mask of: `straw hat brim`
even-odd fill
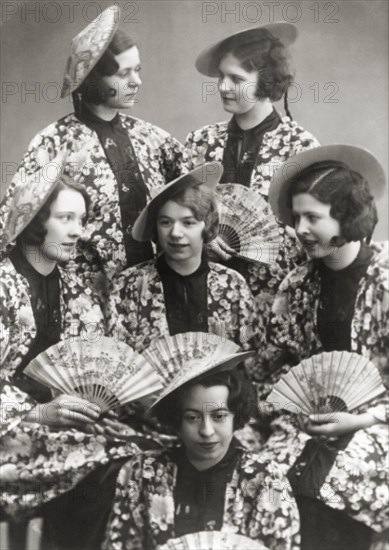
[[[289,204],[289,199],[290,187],[295,180],[297,175],[310,166],[316,163],[324,161],[339,161],[347,165],[349,168],[358,173],[368,182],[371,193],[376,200],[384,194],[386,179],[385,173],[381,164],[375,156],[369,151],[363,148],[355,146],[343,144],[332,144],[311,149],[298,154],[292,157],[282,164],[273,177],[269,190],[269,202],[276,217],[282,222],[289,226],[294,227],[292,214]]]
[[[167,201],[179,191],[188,188],[204,184],[209,188],[214,190],[222,175],[223,169],[221,163],[215,162],[209,162],[199,166],[186,174],[177,178],[165,186],[149,203],[142,211],[136,220],[132,228],[132,235],[135,240],[140,241],[148,241],[152,239],[156,216],[158,211]]]
[[[282,22],[274,22],[247,29],[233,34],[204,49],[197,58],[195,62],[195,66],[199,72],[206,76],[215,77],[219,76],[219,68],[220,59],[232,48],[260,40],[263,36],[263,30],[266,30],[281,41],[284,46],[288,46],[296,40],[298,33],[296,26],[290,23]]]
[[[165,398],[188,382],[199,380],[205,375],[207,376],[219,372],[231,370],[254,353],[253,351],[248,351],[232,354],[210,365],[204,365],[204,370],[196,369],[191,370],[187,368],[184,373],[178,373],[158,396],[154,403],[151,405],[150,409],[154,408]]]

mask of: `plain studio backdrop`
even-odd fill
[[[347,143],[365,147],[372,151],[383,164],[387,173],[388,161],[388,0],[344,0],[335,2],[306,0],[250,1],[140,0],[116,2],[122,5],[120,27],[136,39],[140,50],[143,82],[136,105],[128,113],[160,126],[182,141],[190,131],[206,124],[227,119],[229,115],[222,110],[216,87],[216,80],[199,75],[194,66],[194,60],[204,47],[234,32],[273,21],[293,22],[298,27],[299,37],[291,49],[296,70],[295,82],[289,91],[291,111],[294,119],[318,138],[322,144]],[[2,122],[1,191],[3,195],[24,152],[33,136],[53,121],[72,111],[70,98],[60,100],[60,90],[71,39],[104,9],[115,2],[79,0],[36,1],[3,0],[1,4],[2,32],[1,74],[2,80],[1,114]],[[388,239],[388,194],[379,204],[379,223],[375,233],[375,240]],[[283,115],[282,104],[276,106]]]

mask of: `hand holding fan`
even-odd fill
[[[34,358],[23,372],[38,381],[62,393],[78,395],[86,400],[99,406],[102,412],[157,392],[162,389],[161,379],[144,357],[122,342],[116,342],[113,338],[103,337],[97,342],[84,341],[80,338],[66,339],[52,346]]]
[[[185,535],[178,538],[172,539],[160,547],[160,550],[268,550],[263,544],[259,542],[242,535],[218,531],[202,531]]]
[[[367,358],[355,353],[343,351],[333,351],[320,353],[302,361],[299,365],[293,368],[276,383],[267,400],[278,408],[282,408],[291,412],[297,412],[306,415],[344,411],[351,412],[360,406],[369,402],[386,391],[377,368]]]
[[[276,260],[279,249],[279,228],[269,205],[263,196],[244,186],[237,184],[221,184],[216,187],[216,192],[219,203],[219,231],[218,236],[222,238],[229,247],[235,250],[237,256],[262,263],[271,263]]]

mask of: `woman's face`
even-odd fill
[[[200,470],[208,468],[216,464],[226,455],[232,439],[234,430],[234,415],[227,406],[229,391],[225,385],[215,385],[207,388],[197,384],[184,391],[181,397],[182,407],[182,419],[179,434],[186,451],[188,459]]]
[[[86,215],[86,208],[85,201],[81,193],[72,189],[64,189],[59,192],[57,197],[50,206],[50,216],[43,225],[47,232],[43,243],[40,248],[44,258],[50,261],[66,262],[73,258],[75,254],[75,246],[82,233],[82,228]]]
[[[219,91],[223,105],[225,111],[238,115],[248,113],[258,102],[257,92],[258,80],[258,70],[247,71],[241,66],[241,62],[235,57],[229,53],[220,60],[219,69],[220,74],[218,82]]]
[[[298,238],[309,257],[318,259],[333,255],[337,250],[331,242],[332,237],[339,237],[341,233],[339,222],[330,215],[331,206],[318,200],[308,193],[300,193],[292,197],[292,211],[295,222],[294,223],[295,230]]]
[[[138,48],[134,46],[115,56],[115,59],[119,66],[118,72],[111,76],[106,76],[101,79],[105,85],[116,92],[112,97],[109,97],[105,103],[106,106],[117,109],[130,108],[136,103],[136,95],[142,82],[139,75],[141,67]]]
[[[196,219],[191,209],[190,209],[171,200],[165,203],[158,212],[157,219],[157,231],[158,241],[165,254],[166,259],[172,262],[177,263],[192,261],[200,261],[203,247],[203,233],[205,226],[205,222]]]

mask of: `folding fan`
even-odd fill
[[[293,368],[276,383],[267,400],[278,408],[282,408],[292,412],[298,412],[305,415],[343,411],[351,412],[360,406],[369,402],[386,391],[377,368],[367,358],[355,353],[343,351],[333,351],[320,353],[302,361],[299,365]]]
[[[66,339],[52,346],[40,354],[30,362],[24,373],[38,381],[60,392],[72,395],[76,394],[90,402],[97,404],[103,412],[115,407],[141,398],[161,390],[162,384],[159,376],[143,356],[134,351],[126,344],[122,342],[116,342],[113,338],[103,337],[97,342],[90,342],[77,338]]]
[[[154,405],[177,387],[198,376],[212,370],[224,370],[232,368],[247,357],[251,352],[238,353],[240,347],[236,343],[216,334],[199,332],[180,333],[173,336],[165,335],[151,342],[149,348],[144,351],[143,355],[163,379],[165,388]]]
[[[219,531],[201,531],[182,536],[182,537],[171,539],[160,548],[160,550],[268,550],[265,546],[259,542],[242,535],[231,533],[227,533]]]
[[[263,196],[244,186],[237,184],[222,184],[215,187],[219,203],[219,236],[225,241],[228,246],[235,250],[237,256],[262,263],[271,263],[276,260],[279,249],[279,230],[278,225],[269,205]]]

